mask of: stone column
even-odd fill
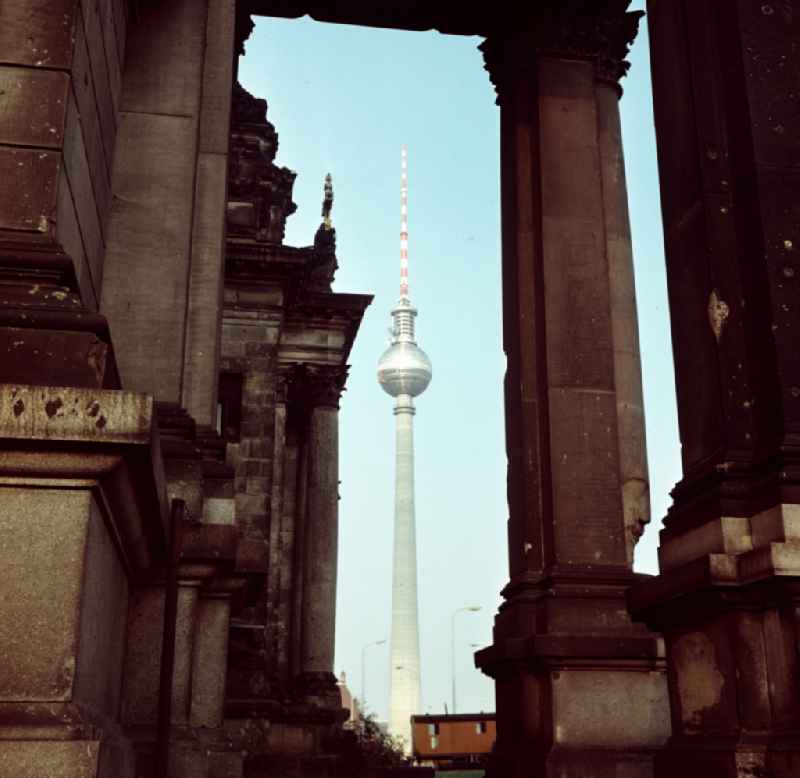
[[[333,668],[334,657],[338,537],[338,420],[339,398],[346,376],[346,370],[338,366],[326,367],[309,366],[306,370],[304,389],[308,405],[307,470],[305,512],[305,529],[302,551],[304,558],[300,641],[301,684],[308,695],[329,697],[338,693]]]
[[[634,548],[650,519],[650,501],[643,396],[633,261],[619,105],[621,90],[612,65],[608,70],[599,69],[596,90],[596,101],[607,262],[609,271],[610,315],[612,335],[616,400],[619,461],[626,548],[629,566],[633,564]]]
[[[631,623],[625,607],[625,591],[635,579],[629,564],[624,519],[617,386],[622,346],[615,338],[616,325],[627,314],[614,310],[621,287],[616,266],[627,261],[620,197],[624,200],[624,179],[614,175],[613,111],[604,79],[621,77],[628,67],[624,60],[640,15],[624,13],[628,4],[608,1],[591,6],[578,2],[546,3],[488,38],[482,47],[501,107],[501,158],[503,221],[504,340],[508,363],[505,385],[508,473],[510,578],[495,625],[493,646],[476,654],[478,666],[496,679],[498,730],[495,776],[583,776],[591,763],[595,775],[651,776],[652,756],[668,735],[666,686],[656,638]]]
[[[797,101],[800,42],[797,2],[716,2],[680,0],[670,3],[649,2],[653,87],[683,470],[659,541],[660,576],[630,591],[630,602],[634,615],[665,634],[674,736],[657,762],[657,776],[701,774],[722,778],[761,775],[783,778],[800,772],[800,677],[798,632],[800,597],[800,381],[797,245],[800,240],[800,155]]]

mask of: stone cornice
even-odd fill
[[[636,35],[643,12],[628,12],[631,0],[561,0],[557,3],[551,0],[520,12],[516,19],[498,27],[479,47],[484,55],[485,66],[496,89],[500,105],[511,85],[522,76],[533,74],[537,56],[594,61],[598,80],[616,85],[626,74],[630,66],[626,59]]]
[[[481,35],[490,26],[492,17],[497,12],[496,7],[483,4],[467,4],[453,0],[384,0],[380,3],[363,0],[345,0],[332,4],[323,0],[239,0],[245,4],[250,13],[290,18],[299,18],[307,15],[316,20],[321,21],[377,27],[420,31],[435,30],[448,34]]]
[[[521,4],[513,0],[499,0],[493,3],[480,3],[466,4],[457,0],[385,0],[381,4],[365,0],[341,0],[335,4],[322,0],[240,0],[240,4],[246,13],[289,18],[299,18],[306,15],[316,20],[336,23],[419,31],[435,30],[448,34],[490,36],[502,30],[518,30],[525,17],[551,15],[563,8],[565,16],[587,9],[598,8],[601,13],[606,13],[609,8],[623,4],[626,9],[630,3],[623,0],[542,0]]]

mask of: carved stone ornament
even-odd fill
[[[341,394],[344,390],[344,386],[348,375],[349,367],[345,365],[316,365],[304,363],[291,367],[287,373],[289,400],[312,408],[317,407],[327,407],[338,408]]]
[[[594,62],[598,79],[618,85],[619,80],[626,75],[630,65],[626,60],[644,12],[628,12],[631,0],[549,0],[532,5],[528,4],[495,33],[491,34],[479,47],[484,56],[485,65],[498,96],[497,103],[501,104],[507,91],[521,75],[535,73],[536,54],[558,58],[590,60]]]

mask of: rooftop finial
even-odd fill
[[[334,195],[333,193],[332,178],[331,174],[327,174],[325,178],[324,189],[324,197],[322,207],[323,224],[326,230],[332,229],[331,213],[333,206]]]

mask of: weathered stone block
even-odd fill
[[[203,0],[175,0],[175,2],[150,6],[129,29],[125,66],[122,111],[179,116],[199,116],[207,16],[207,3]]]
[[[562,745],[621,749],[643,747],[659,748],[664,745],[670,730],[670,713],[664,672],[631,672],[604,670],[570,670],[553,673],[553,719],[556,723],[554,734],[555,742]]]
[[[245,352],[246,356],[251,357],[255,356],[268,357],[273,355],[275,351],[275,345],[268,343],[247,341],[245,344]]]
[[[98,778],[100,742],[96,740],[49,741],[33,740],[31,741],[0,741],[0,775],[9,778],[65,778]]]
[[[235,498],[237,516],[251,515],[256,514],[264,514],[267,509],[267,501],[266,497],[262,495],[244,494],[237,494]]]
[[[246,493],[250,495],[265,495],[270,493],[273,479],[264,477],[251,477],[246,479]]]
[[[0,664],[0,699],[12,701],[72,700],[77,662],[77,646],[80,636],[81,593],[86,555],[87,535],[92,509],[91,494],[85,490],[67,491],[55,489],[34,490],[22,487],[2,487],[0,491],[0,532],[4,538],[15,539],[0,546],[0,565],[8,574],[0,619],[0,653],[9,659]]]
[[[57,152],[0,146],[0,178],[5,184],[0,190],[0,230],[31,233],[41,238],[51,237],[52,227],[56,222],[56,190],[60,165],[60,156]],[[27,193],[28,197],[18,197],[21,192]]]
[[[65,111],[69,92],[70,79],[66,73],[49,70],[24,69],[0,66],[0,144],[12,144],[54,149],[60,149],[63,140]]]
[[[204,499],[203,506],[202,518],[204,522],[212,524],[234,525],[236,522],[236,511],[235,502],[232,496],[230,497],[207,497]]]
[[[225,672],[227,664],[228,646],[228,631],[230,619],[230,599],[201,598],[197,607],[196,635],[192,671],[192,692],[190,722],[193,727],[217,727],[222,724],[225,693]]]
[[[10,63],[35,67],[45,66],[52,69],[69,68],[72,56],[78,0],[4,0],[0,10],[0,49],[3,53],[3,60]],[[56,18],[62,23],[52,23]]]

